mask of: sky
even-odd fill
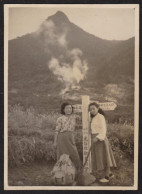
[[[28,33],[34,32],[38,29],[42,22],[50,16],[55,14],[58,10],[64,12],[70,21],[80,27],[87,32],[103,39],[112,40],[125,40],[130,38],[135,35],[135,23],[134,25],[135,17],[134,8],[106,8],[82,7],[55,7],[15,7],[9,8],[9,40],[19,37]]]

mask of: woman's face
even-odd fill
[[[95,105],[91,105],[89,108],[89,110],[92,115],[96,115],[98,113],[99,107],[98,109]]]
[[[67,105],[64,110],[65,114],[65,115],[69,115],[72,114],[72,106],[71,105]]]

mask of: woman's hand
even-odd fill
[[[96,143],[98,140],[98,138],[96,137],[93,138],[93,143]]]

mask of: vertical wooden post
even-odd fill
[[[89,96],[82,96],[82,118],[83,134],[83,163],[84,163],[90,147],[91,145],[91,136],[89,124],[89,117],[88,106],[90,101],[89,100]],[[84,168],[84,170],[85,170],[90,173],[92,171],[91,158],[91,152],[88,159],[88,160]]]

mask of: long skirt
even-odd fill
[[[110,145],[108,140],[106,136],[105,140],[101,141],[99,140],[95,143],[93,143],[93,138],[92,140],[93,145],[92,148],[91,152],[92,162],[92,170],[94,171],[99,170],[103,170],[108,167],[116,167],[116,163],[114,157],[113,152]],[[91,136],[93,137],[93,135]]]
[[[62,154],[66,154],[69,155],[71,160],[74,164],[76,168],[77,169],[79,170],[81,166],[80,158],[76,147],[74,136],[73,132],[65,131],[66,132],[62,132],[58,134],[57,143],[57,160],[59,159]]]

